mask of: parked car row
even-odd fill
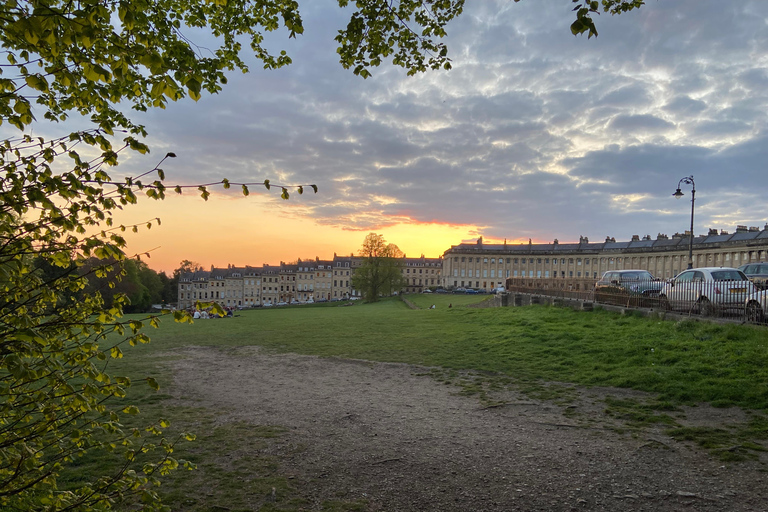
[[[740,268],[716,267],[705,267],[685,270],[666,282],[656,278],[649,272],[644,270],[625,270],[605,272],[594,288],[594,301],[608,303],[626,306],[657,307],[668,310],[683,311],[708,316],[731,313],[744,314],[749,322],[764,322],[768,317],[768,262],[744,265]]]

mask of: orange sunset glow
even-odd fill
[[[195,261],[208,269],[212,264],[217,267],[272,264],[310,258],[332,259],[334,254],[350,254],[358,251],[366,234],[372,231],[382,234],[388,242],[394,243],[410,257],[439,257],[447,249],[463,240],[477,238],[481,232],[477,226],[436,223],[399,222],[392,224],[383,218],[379,229],[352,230],[318,223],[310,218],[298,216],[288,210],[293,206],[273,197],[255,196],[232,198],[214,192],[207,202],[196,196],[176,196],[171,194],[163,201],[144,200],[115,215],[116,224],[141,224],[139,232],[125,235],[128,242],[128,254],[150,252],[150,258],[142,257],[154,270],[171,273],[183,259]],[[158,216],[162,224],[148,229],[142,224]],[[290,201],[301,201],[292,197]]]

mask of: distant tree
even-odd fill
[[[178,297],[178,287],[174,284],[174,280],[168,277],[164,271],[158,272],[158,277],[161,283],[162,287],[160,301],[163,304],[171,304],[176,302]]]
[[[382,296],[388,296],[402,289],[405,283],[401,273],[403,253],[395,244],[387,244],[382,235],[373,233],[368,233],[358,254],[363,258],[361,265],[356,269],[352,278],[352,284],[354,288],[362,292],[364,299],[369,302],[376,301]]]

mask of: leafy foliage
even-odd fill
[[[615,15],[631,11],[644,5],[644,0],[602,0],[599,2],[596,0],[571,0],[575,4],[579,4],[572,10],[576,12],[577,18],[571,25],[571,31],[574,35],[578,35],[587,32],[589,38],[599,35],[591,15],[600,13],[601,5],[603,12]],[[521,0],[514,0],[518,2]]]
[[[131,380],[106,373],[109,359],[122,357],[124,347],[150,341],[142,329],[160,323],[156,314],[141,320],[120,320],[126,308],[144,308],[163,284],[143,263],[126,257],[123,231],[138,231],[140,225],[126,226],[113,223],[113,212],[138,201],[140,194],[156,200],[164,198],[163,172],[159,165],[142,175],[114,182],[105,171],[115,158],[109,149],[91,161],[82,159],[75,149],[82,143],[97,144],[104,136],[99,129],[49,141],[24,136],[0,145],[0,287],[0,455],[0,508],[6,510],[109,508],[113,502],[136,498],[152,509],[161,507],[152,487],[160,476],[184,463],[172,457],[174,442],[163,438],[164,419],[143,429],[123,430],[120,414],[138,414],[138,408],[115,402],[124,396]],[[119,471],[66,492],[57,489],[56,478],[62,467],[93,449],[115,454],[125,460]],[[65,172],[55,172],[60,158],[70,159],[74,168]],[[178,186],[201,188],[203,197],[208,195],[207,184]],[[175,321],[189,321],[183,312],[173,313]],[[148,229],[161,222],[153,218],[143,226]],[[154,461],[149,454],[157,450],[162,453]],[[158,176],[145,184],[144,180],[150,173]]]
[[[340,45],[338,51],[342,65],[346,68],[353,68],[354,73],[367,78],[371,74],[368,68],[379,66],[384,58],[392,56],[392,62],[407,69],[409,76],[430,69],[451,69],[447,46],[437,40],[446,35],[445,25],[463,11],[464,0],[405,0],[393,1],[369,0],[356,2],[357,11],[353,13],[346,29],[340,31],[335,39]],[[348,0],[337,0],[341,7],[348,6]]]
[[[352,278],[353,287],[362,292],[365,300],[370,302],[377,301],[382,296],[389,296],[406,286],[401,272],[403,253],[395,244],[387,244],[382,235],[370,233],[366,236],[359,254],[363,259],[362,264],[356,269]]]

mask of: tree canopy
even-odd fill
[[[404,286],[404,279],[401,273],[403,253],[396,245],[387,243],[381,234],[368,233],[358,254],[362,257],[361,265],[356,269],[352,278],[353,287],[362,292],[364,299],[370,302],[377,301],[382,296],[388,296],[400,291]]]

